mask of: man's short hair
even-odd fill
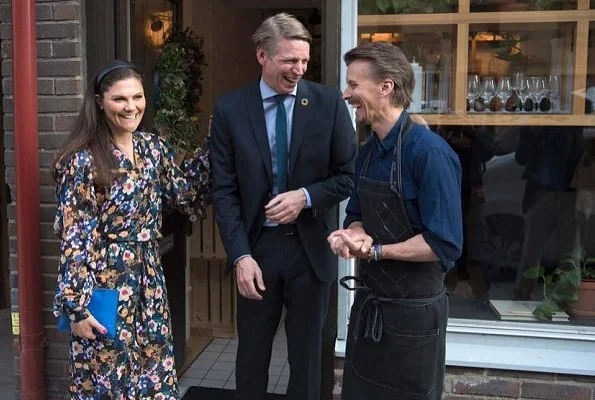
[[[386,42],[374,42],[353,48],[344,55],[344,61],[348,67],[352,62],[359,60],[368,62],[371,68],[372,78],[379,82],[388,79],[394,81],[393,104],[397,106],[402,106],[406,109],[411,105],[413,88],[416,83],[411,65],[404,54],[398,47]]]
[[[261,48],[272,56],[276,53],[277,44],[283,39],[292,40],[302,40],[311,44],[312,40],[312,36],[302,23],[293,16],[286,13],[280,13],[266,19],[260,26],[253,35],[252,39],[257,48]]]

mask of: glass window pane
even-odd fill
[[[575,53],[573,47],[576,23],[543,23],[537,24],[476,24],[470,25],[469,44],[469,56],[467,92],[467,110],[471,113],[488,113],[492,112],[526,114],[567,114],[571,112]]]
[[[595,23],[591,21],[589,29],[588,54],[587,69],[587,79],[585,97],[585,113],[590,114],[594,112],[595,96],[595,27]]]
[[[450,316],[454,318],[540,322],[533,311],[542,319],[564,324],[595,326],[595,300],[587,300],[587,305],[576,306],[577,299],[584,299],[582,288],[589,277],[595,279],[595,141],[595,121],[591,121],[595,99],[595,52],[590,51],[595,39],[595,21],[586,25],[577,9],[587,5],[573,1],[472,1],[470,13],[456,11],[448,15],[397,15],[404,13],[378,7],[384,1],[372,2],[377,8],[359,7],[358,40],[360,44],[377,40],[388,41],[400,47],[421,72],[418,114],[422,113],[432,130],[447,140],[459,157],[462,168],[462,199],[465,241],[463,255],[454,269],[447,274],[446,283],[452,294]],[[468,34],[468,45],[457,51],[457,32]],[[558,10],[552,13],[530,12],[487,14],[480,12]]]
[[[538,306],[545,317],[553,312],[553,321],[579,323],[594,325],[594,321],[586,318],[591,311],[581,309],[595,306],[595,302],[577,307],[572,299],[583,294],[576,289],[582,278],[594,277],[595,269],[595,241],[591,239],[595,231],[595,129],[582,127],[556,126],[464,127],[440,127],[439,132],[447,139],[460,158],[463,169],[462,199],[465,223],[465,252],[454,269],[447,275],[446,282],[451,292],[451,317],[482,319],[533,320],[532,309]],[[560,304],[561,308],[555,309],[549,304]],[[505,314],[499,319],[498,312]]]
[[[389,42],[401,48],[413,66],[416,83],[413,95],[413,103],[409,111],[428,113],[451,113],[454,108],[454,54],[456,54],[456,26],[449,25],[426,26],[422,25],[405,26],[360,27],[358,31],[359,44],[377,41]]]
[[[358,5],[359,15],[406,14],[418,14],[441,13],[446,13],[457,12],[458,8],[458,0],[423,0],[419,1],[401,0],[394,0],[390,1],[382,0],[358,0]]]
[[[569,10],[576,9],[577,5],[575,1],[569,0],[471,0],[471,12],[503,12],[526,11],[538,11],[561,10]]]

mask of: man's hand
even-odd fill
[[[106,328],[101,325],[90,313],[87,318],[78,322],[71,322],[71,330],[73,335],[83,338],[94,340],[96,339],[96,335],[94,334],[93,329],[95,329],[102,334],[106,334],[107,332]]]
[[[346,259],[355,257],[367,259],[370,248],[373,242],[373,238],[366,233],[361,225],[353,225],[350,228],[342,230],[342,229],[332,232],[327,239],[334,253]]]
[[[256,261],[251,256],[247,256],[238,260],[235,267],[236,271],[236,279],[239,292],[244,297],[255,300],[262,300],[262,295],[256,290],[255,282],[261,292],[266,291],[262,276],[262,272]]]
[[[345,259],[354,258],[350,255],[349,248],[345,244],[341,235],[342,230],[336,230],[330,234],[327,238],[330,246],[333,253]]]
[[[373,238],[364,231],[362,227],[356,227],[358,228],[344,230],[339,233],[344,246],[348,249],[349,253],[352,257],[363,259],[369,259],[369,253],[373,243]]]
[[[269,202],[265,207],[265,216],[272,222],[280,224],[289,224],[294,222],[306,204],[306,196],[303,190],[299,189],[279,194],[269,201]]]

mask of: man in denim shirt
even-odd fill
[[[414,82],[411,66],[401,51],[388,43],[374,43],[352,49],[345,56],[348,86],[343,96],[356,110],[356,121],[370,125],[373,133],[356,162],[355,186],[347,208],[346,229],[333,232],[328,238],[331,247],[339,256],[360,258],[359,276],[342,278],[341,285],[350,289],[347,281],[356,280],[356,297],[351,313],[344,371],[342,398],[346,400],[383,399],[415,399],[436,400],[441,398],[444,374],[446,324],[448,316],[448,301],[444,284],[444,274],[461,254],[462,241],[461,192],[461,168],[457,156],[443,139],[426,128],[415,124],[406,111],[410,103]]]

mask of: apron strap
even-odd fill
[[[391,189],[397,193],[402,197],[402,143],[415,125],[407,111],[403,111],[405,114],[397,140],[397,142],[393,149],[393,161],[391,167],[390,181]],[[397,181],[395,186],[395,174]]]
[[[370,308],[366,320],[366,327],[363,338],[372,340],[377,343],[382,339],[383,331],[382,303],[408,307],[419,307],[433,304],[447,294],[446,288],[436,296],[425,298],[415,298],[411,299],[407,298],[399,299],[395,299],[378,296],[367,288],[358,288],[361,289],[367,289],[368,293],[357,311],[354,333],[354,339],[357,340],[359,335],[359,325],[361,320],[361,316],[367,306]],[[347,278],[356,278],[354,277],[346,277],[341,280]]]

